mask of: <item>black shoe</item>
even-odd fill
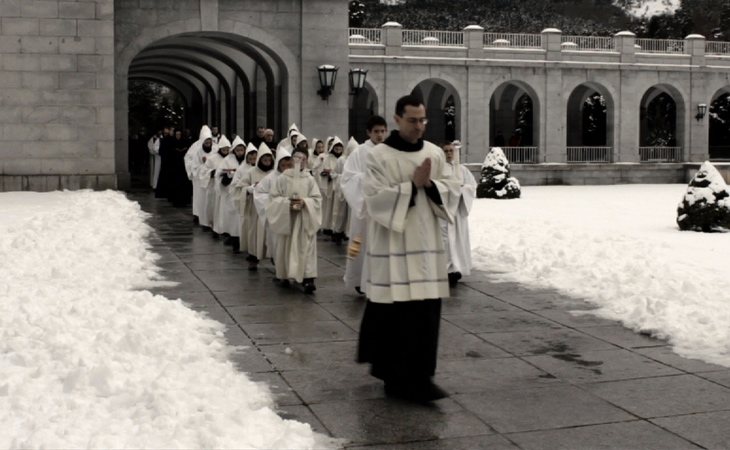
[[[356,292],[360,295],[364,295],[364,293],[361,289],[360,286],[355,286],[355,288]]]
[[[312,279],[304,279],[302,285],[303,289],[306,294],[311,294],[316,290],[316,286],[314,284],[314,280]]]
[[[461,273],[459,272],[451,272],[453,273],[448,273],[448,277],[449,285],[452,287],[456,286],[458,282],[462,277]]]
[[[322,230],[322,234],[324,235],[331,236],[333,234],[332,230],[324,229],[326,230]]]
[[[219,239],[220,237],[220,235],[214,231],[213,230],[212,237],[215,239]]]
[[[213,230],[208,226],[201,226],[201,229],[206,232],[211,231]]]
[[[222,236],[224,237],[224,241],[223,244],[227,246],[232,245],[233,239],[230,235],[227,235],[227,237],[225,232]]]
[[[197,225],[199,224],[199,220],[198,216],[193,216],[193,222],[196,226]]]
[[[332,241],[337,245],[341,245],[343,241],[344,235],[344,233],[336,233],[332,234]]]
[[[396,382],[386,382],[385,387],[385,392],[388,397],[397,398],[419,403],[428,403],[448,397],[448,394],[438,386],[429,380],[428,382],[415,384]]]

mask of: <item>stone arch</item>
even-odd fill
[[[613,93],[606,85],[593,81],[589,81],[578,84],[570,91],[566,107],[566,142],[568,149],[567,161],[572,162],[614,162],[614,128],[616,112]]]
[[[730,85],[721,88],[714,93],[708,106],[707,120],[709,121],[708,134],[709,158],[714,161],[726,161],[730,160]]]
[[[372,85],[366,81],[363,90],[356,95],[351,95],[349,113],[349,135],[354,137],[359,142],[364,142],[367,138],[366,125],[369,118],[373,115],[378,114],[378,97],[376,92]]]
[[[234,20],[219,20],[218,31],[202,31],[200,17],[166,23],[162,26],[146,26],[137,30],[124,46],[115,50],[115,96],[117,100],[115,111],[115,133],[117,137],[115,148],[115,163],[117,175],[121,186],[126,184],[124,180],[128,179],[127,170],[128,107],[127,103],[130,68],[135,57],[155,43],[179,36],[201,36],[210,39],[217,39],[229,46],[250,51],[250,57],[258,60],[264,66],[275,66],[274,72],[265,73],[269,83],[269,90],[275,94],[265,96],[267,104],[267,117],[270,125],[281,130],[290,117],[296,117],[300,109],[298,94],[301,90],[300,67],[298,59],[280,39],[264,29]],[[250,85],[250,90],[256,89],[252,80],[235,80],[227,87],[222,83],[217,85],[226,91],[226,97],[232,102],[226,109],[226,117],[233,116],[227,120],[233,127],[238,122],[235,118],[236,87],[240,84],[245,87]],[[256,104],[255,96],[244,96],[244,114],[253,115],[252,110]],[[214,86],[212,92],[200,94],[203,99],[219,94]],[[250,127],[255,127],[255,120],[251,120]]]
[[[685,104],[683,94],[675,87],[668,84],[656,84],[647,88],[642,97],[639,104],[640,112],[640,124],[639,143],[640,147],[683,147],[684,139],[684,130]]]
[[[510,146],[510,141],[518,147],[529,146],[540,147],[540,99],[534,88],[529,84],[520,80],[508,80],[496,87],[490,97],[489,105],[490,111],[489,142],[490,146]]]
[[[463,115],[461,98],[458,91],[452,83],[442,78],[428,78],[417,83],[411,89],[411,93],[422,98],[426,107],[429,121],[424,138],[433,142],[441,142],[447,140],[461,139],[461,124]]]

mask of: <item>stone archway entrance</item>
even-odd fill
[[[567,146],[567,162],[578,163],[587,162],[607,163],[614,161],[613,124],[614,107],[612,98],[604,87],[593,83],[584,83],[575,88],[568,99],[566,136]]]
[[[489,146],[502,148],[510,161],[516,163],[536,163],[540,160],[538,155],[539,141],[539,105],[537,95],[532,88],[519,81],[511,81],[498,86],[490,98],[490,129]]]
[[[419,82],[411,93],[421,98],[426,106],[427,116],[429,121],[424,138],[429,141],[439,144],[445,141],[452,141],[460,138],[461,108],[461,102],[459,94],[453,86],[445,81],[438,79],[429,79]]]

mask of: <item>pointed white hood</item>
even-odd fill
[[[227,147],[230,149],[231,146],[231,142],[227,139],[225,135],[221,135],[218,142],[218,146],[219,150],[221,148]]]
[[[246,154],[250,153],[251,151],[255,151],[257,152],[258,150],[255,145],[253,145],[250,141],[246,148]]]
[[[287,133],[288,134],[286,135],[290,137],[293,131],[299,132],[299,130],[296,124],[297,123],[292,123],[288,129]]]
[[[212,132],[210,128],[206,125],[202,125],[199,135],[199,140],[201,143],[206,139],[211,138],[212,140]]]
[[[245,147],[246,145],[242,138],[239,137],[241,136],[235,136],[234,140],[233,141],[230,145],[231,149],[232,150],[239,146],[243,146]],[[219,146],[223,146],[220,144],[219,142]]]
[[[277,153],[274,165],[274,168],[277,172],[278,170],[279,163],[282,159],[287,158],[291,158],[291,155],[288,150],[284,149],[280,149],[282,150],[277,151]]]
[[[295,146],[299,144],[299,143],[303,141],[307,141],[307,137],[300,133],[299,132],[296,136],[295,141]]]
[[[350,137],[350,138],[345,149],[344,150],[344,156],[349,156],[354,150],[358,148],[360,144],[353,138],[355,137]]]
[[[335,136],[334,136],[328,150],[328,153],[331,153],[333,148],[337,144],[343,145],[343,153],[344,151],[344,144],[339,137]]]
[[[256,165],[257,167],[260,160],[265,154],[272,155],[273,158],[273,153],[269,147],[264,143],[263,142],[259,145],[257,156]]]

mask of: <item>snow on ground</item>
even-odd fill
[[[686,191],[686,185],[614,185],[610,186],[557,186],[523,187],[523,199],[511,200],[477,199],[470,218],[474,265],[476,269],[487,271],[493,280],[515,281],[537,288],[551,288],[584,300],[597,307],[589,313],[619,321],[635,331],[649,331],[658,337],[667,338],[680,355],[730,367],[730,233],[703,233],[679,231],[676,225],[676,207]]]
[[[282,419],[274,412],[272,397],[265,386],[252,382],[227,359],[234,349],[227,345],[223,336],[224,326],[184,306],[180,300],[173,301],[141,289],[159,284],[160,274],[154,263],[156,258],[145,242],[152,229],[144,223],[145,212],[118,192],[0,193],[0,414],[0,448],[303,448],[322,447],[326,442],[306,424]]]
[[[673,14],[681,5],[681,0],[634,0],[624,7],[629,14],[635,17],[643,17],[650,18],[656,15],[666,13]],[[620,6],[626,2],[614,0],[614,3]]]

